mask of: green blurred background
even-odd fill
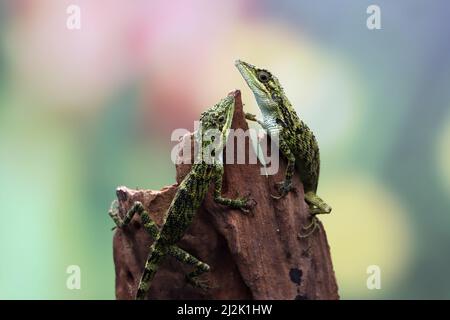
[[[299,114],[315,132],[322,150],[322,168],[319,192],[334,208],[332,215],[321,217],[327,231],[342,298],[406,299],[411,298],[450,298],[449,256],[450,234],[450,81],[449,2],[444,0],[427,1],[411,0],[235,1],[176,1],[0,0],[0,299],[114,299],[114,279],[111,222],[106,212],[118,185],[157,189],[174,182],[174,167],[170,160],[172,130],[179,128],[191,129],[200,112],[235,88],[242,88],[247,111],[258,113],[255,101],[232,63],[238,58],[268,68],[278,76]],[[379,265],[382,273],[382,290],[367,290],[366,270],[369,265]],[[382,30],[368,30],[366,9],[372,3],[381,7]],[[81,30],[68,30],[66,8],[70,3],[81,7]],[[77,264],[81,269],[81,290],[68,290],[66,267]]]

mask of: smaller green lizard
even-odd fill
[[[278,145],[281,152],[288,161],[284,181],[279,183],[280,196],[271,196],[276,199],[284,197],[292,188],[292,178],[296,170],[299,174],[305,190],[305,200],[309,205],[312,218],[311,224],[303,228],[312,230],[307,234],[301,237],[306,237],[313,233],[319,226],[316,214],[331,213],[331,207],[327,204],[316,194],[318,184],[320,164],[319,148],[315,136],[305,123],[299,119],[294,109],[286,96],[278,79],[267,70],[258,68],[248,63],[236,60],[235,65],[252,91],[263,116],[262,121],[252,114],[246,113],[246,119],[257,122],[267,131],[270,136],[278,138]]]
[[[195,269],[185,277],[191,285],[205,289],[208,288],[206,282],[198,280],[198,276],[210,270],[208,265],[177,246],[177,242],[182,238],[186,230],[190,225],[198,209],[202,203],[212,183],[214,183],[214,199],[217,203],[246,212],[255,205],[255,201],[246,197],[234,199],[224,198],[221,194],[224,169],[221,159],[223,148],[226,143],[234,112],[234,96],[230,95],[211,108],[201,114],[201,131],[195,133],[197,141],[201,141],[201,149],[190,171],[180,184],[164,218],[163,226],[160,231],[141,203],[136,201],[123,219],[119,216],[117,201],[113,202],[109,214],[119,228],[126,226],[136,213],[140,216],[144,228],[155,240],[151,247],[139,285],[135,299],[144,299],[159,265],[165,256],[172,256],[181,262],[193,265]],[[211,149],[212,158],[201,157],[206,149]],[[211,135],[208,140],[205,135],[210,133],[214,129],[219,135]],[[217,137],[212,140],[212,136]],[[220,149],[220,159],[218,153]]]

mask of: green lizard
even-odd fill
[[[257,119],[255,115],[246,113],[246,119],[257,122],[267,131],[270,136],[278,138],[278,145],[281,152],[288,160],[284,181],[278,183],[280,196],[271,196],[276,199],[284,197],[292,188],[292,178],[296,169],[299,174],[305,191],[305,200],[309,206],[312,217],[312,223],[303,229],[313,229],[301,237],[306,237],[313,233],[319,225],[316,214],[331,213],[331,207],[327,204],[316,194],[318,183],[320,165],[319,148],[315,136],[305,123],[299,119],[294,109],[285,94],[277,78],[268,71],[239,60],[234,63],[252,91],[263,116],[263,120]]]
[[[205,282],[200,281],[197,277],[211,269],[208,265],[177,246],[177,242],[181,239],[194,218],[196,212],[202,203],[212,183],[214,183],[214,199],[217,203],[246,212],[257,203],[246,197],[234,199],[221,197],[222,181],[224,170],[221,160],[222,152],[218,153],[213,151],[222,151],[227,139],[234,112],[234,96],[230,95],[211,108],[201,114],[201,131],[196,131],[196,141],[201,141],[202,150],[198,154],[191,170],[180,184],[165,216],[163,225],[160,231],[140,202],[135,202],[122,220],[118,214],[117,202],[113,203],[109,214],[119,228],[125,227],[136,213],[140,215],[142,223],[145,229],[155,240],[151,247],[139,285],[135,299],[144,299],[150,287],[151,282],[162,259],[169,255],[180,261],[195,266],[194,270],[185,277],[191,285],[205,289],[208,287]],[[212,149],[213,143],[212,158],[208,159],[202,156],[204,150]],[[212,133],[213,129],[219,134],[213,135],[215,138],[206,139],[206,134]]]

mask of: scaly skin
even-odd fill
[[[299,118],[284,92],[278,79],[266,70],[258,68],[248,63],[239,60],[234,63],[253,92],[259,107],[263,116],[262,120],[251,114],[245,114],[248,120],[257,121],[267,132],[271,136],[277,136],[279,148],[288,161],[284,181],[279,183],[279,196],[271,196],[276,199],[284,197],[292,188],[292,177],[296,169],[299,174],[305,190],[305,200],[309,205],[312,218],[312,223],[304,228],[312,230],[301,237],[306,237],[313,233],[319,226],[316,214],[331,213],[331,207],[316,195],[318,185],[320,162],[319,148],[315,136],[305,123]]]
[[[136,299],[144,299],[150,287],[151,282],[162,259],[169,255],[180,261],[194,266],[194,270],[186,276],[187,281],[194,286],[206,289],[207,285],[196,278],[203,273],[209,271],[210,267],[176,245],[190,225],[198,209],[202,203],[212,182],[215,184],[214,193],[214,199],[217,203],[246,212],[256,203],[246,198],[230,199],[221,196],[223,171],[223,164],[214,156],[215,161],[206,161],[200,152],[191,170],[180,184],[178,189],[165,216],[162,229],[159,231],[156,225],[151,219],[140,202],[135,203],[122,220],[118,215],[117,202],[114,201],[109,214],[119,228],[125,227],[136,213],[140,215],[142,223],[145,229],[155,240],[152,246],[137,290]],[[209,129],[216,129],[220,134],[213,142],[218,143],[216,150],[222,150],[226,142],[234,111],[234,97],[228,96],[213,107],[202,113],[201,119],[202,127],[202,132],[195,132],[197,141],[202,140],[202,151],[213,143],[205,135]]]

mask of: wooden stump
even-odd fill
[[[302,227],[310,223],[308,208],[304,200],[303,186],[298,176],[294,176],[293,182],[296,190],[280,200],[271,199],[270,194],[276,194],[275,183],[283,180],[286,163],[283,157],[280,161],[280,169],[276,175],[266,177],[260,173],[261,164],[225,164],[225,169],[222,195],[233,198],[249,193],[257,201],[257,205],[248,216],[237,210],[232,210],[217,204],[213,200],[211,189],[194,219],[192,224],[178,245],[211,266],[211,271],[201,277],[208,280],[212,288],[207,291],[194,288],[185,282],[185,276],[192,268],[177,261],[171,257],[167,257],[160,266],[151,285],[148,299],[339,299],[338,290],[330,255],[330,251],[323,226],[308,238],[298,237]],[[133,299],[152,240],[141,227],[139,217],[134,217],[129,226],[115,231],[113,243],[116,275],[116,299]],[[134,190],[123,187],[116,189],[122,217],[135,201],[141,201],[156,223],[160,223],[177,189],[177,183],[158,191],[146,190]],[[235,91],[236,107],[232,128],[249,129],[244,116],[239,90]],[[176,165],[178,184],[189,171],[190,165]],[[255,151],[247,145],[246,149],[247,157]]]

